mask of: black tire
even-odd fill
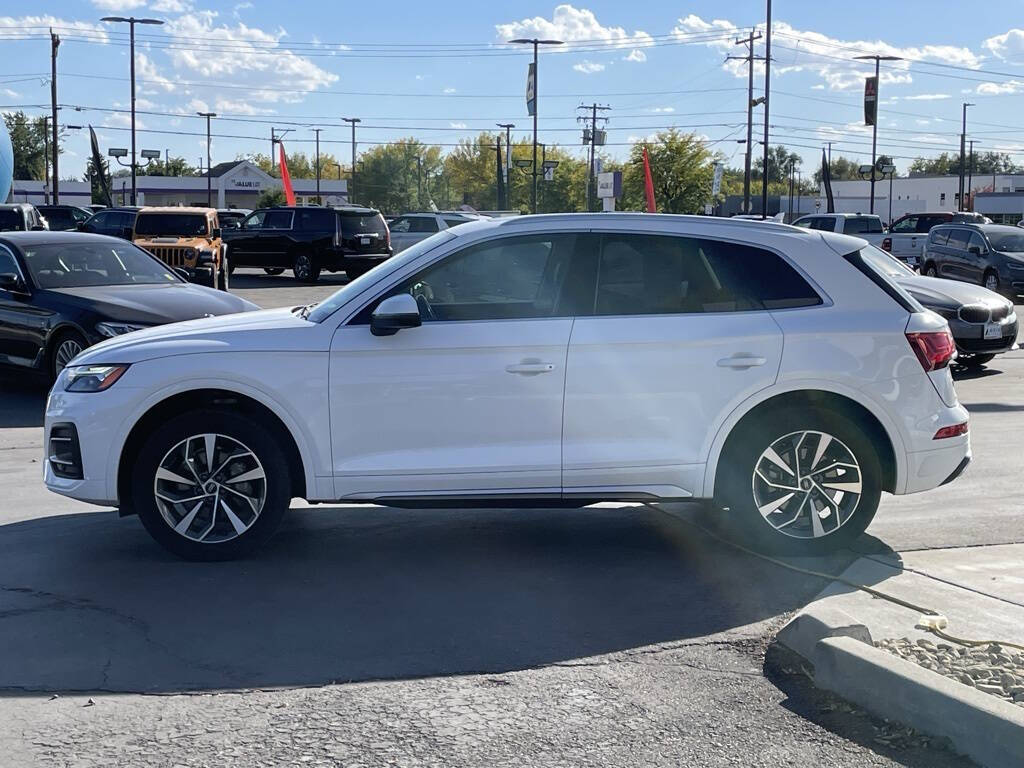
[[[131,505],[152,537],[169,551],[184,559],[200,561],[228,560],[244,556],[265,543],[277,529],[290,502],[291,488],[288,464],[275,436],[257,420],[226,410],[209,409],[188,412],[162,423],[146,438],[131,468]],[[157,469],[170,451],[188,438],[212,433],[218,436],[221,453],[215,453],[215,462],[220,461],[224,453],[224,438],[240,443],[256,457],[265,475],[265,500],[246,530],[233,538],[213,543],[193,540],[175,531],[161,513],[154,495]],[[209,519],[213,533],[227,529],[226,514],[217,504],[217,495],[192,518],[201,526]],[[208,510],[217,509],[220,518],[213,517]],[[195,456],[205,456],[205,448]],[[199,459],[200,474],[205,469]]]
[[[993,270],[986,270],[982,277],[981,284],[984,287],[997,293],[1002,293],[998,274]],[[989,284],[989,278],[994,279],[994,286],[990,287]]]
[[[934,263],[927,263],[922,272],[923,276],[934,277],[938,277],[937,271]]]
[[[993,360],[997,356],[994,354],[974,354],[969,353],[961,354],[957,359],[957,364],[968,368],[979,368],[983,367]]]
[[[46,374],[51,384],[57,377],[68,360],[67,356],[73,345],[77,345],[80,352],[90,345],[81,333],[71,330],[63,330],[58,333],[50,343],[46,360]]]
[[[284,273],[285,269],[283,268],[264,268],[264,272],[268,275],[273,276],[278,276]]]
[[[350,281],[354,280],[369,271],[369,268],[364,266],[349,266],[351,267],[346,267],[345,272]]]
[[[294,257],[293,272],[294,277],[298,282],[307,283],[314,283],[319,279],[321,268],[315,264],[314,260],[311,254],[305,253],[300,253]]]
[[[784,408],[757,417],[729,439],[716,482],[716,502],[725,509],[722,521],[726,530],[752,548],[764,552],[798,555],[820,555],[846,547],[865,531],[876,513],[880,498],[882,473],[877,451],[869,435],[855,422],[839,412],[813,408]],[[787,535],[766,520],[775,512],[761,514],[755,499],[755,473],[764,451],[781,439],[805,431],[826,433],[831,436],[833,450],[849,450],[860,469],[860,496],[844,521],[821,536],[800,538],[792,534],[806,534],[808,525],[813,528],[809,514],[800,518],[802,507],[797,509]],[[805,462],[812,446],[816,449],[819,438],[809,438],[803,448]],[[793,500],[803,499],[802,480],[791,480],[798,491]],[[780,523],[795,509],[790,506],[779,509]],[[828,516],[818,515],[818,523],[829,526]],[[820,500],[818,493],[813,487],[808,498]],[[816,476],[824,482],[820,471],[804,477]],[[775,491],[781,498],[786,490]]]
[[[229,269],[219,269],[217,273],[216,284],[216,289],[226,292],[229,290]]]

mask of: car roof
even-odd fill
[[[0,209],[22,209],[34,207],[31,203],[0,203]]]
[[[187,207],[165,206],[145,206],[138,211],[141,213],[169,213],[201,214],[216,213],[216,209],[204,207]]]
[[[99,243],[112,242],[123,244],[127,242],[123,239],[105,235],[72,231],[40,231],[8,232],[0,233],[0,242],[20,248],[26,246],[53,244],[95,242]]]

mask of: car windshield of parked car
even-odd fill
[[[4,209],[0,211],[0,231],[19,231],[23,229],[23,223],[21,211],[10,209]]]
[[[179,237],[187,237],[204,236],[208,234],[207,217],[202,214],[187,214],[183,213],[161,214],[148,214],[140,213],[137,217],[135,223],[135,236],[156,237],[168,236]]]
[[[387,275],[395,272],[408,263],[457,237],[446,230],[437,233],[405,249],[394,257],[385,261],[379,266],[352,281],[323,301],[311,307],[307,318],[313,322],[319,322],[325,319],[351,299]]]
[[[1009,232],[1007,233],[999,233],[987,232],[988,239],[993,249],[1001,252],[1024,253],[1024,233]]]
[[[869,246],[861,251],[864,260],[870,264],[877,270],[890,277],[898,278],[917,275],[914,271],[887,252],[874,246]]]
[[[40,289],[50,289],[137,284],[158,284],[180,282],[179,278],[146,252],[126,242],[96,243],[69,242],[34,246],[23,249],[24,258],[31,276]]]

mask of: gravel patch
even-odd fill
[[[1006,648],[998,644],[974,647],[959,647],[944,643],[935,643],[927,639],[912,640],[907,638],[877,640],[875,646],[928,669],[981,691],[1003,699],[1024,708],[1024,653]]]

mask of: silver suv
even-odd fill
[[[389,222],[392,247],[396,253],[426,238],[435,233],[472,221],[485,218],[479,215],[463,212],[428,212],[424,213],[409,213],[398,217]]]

